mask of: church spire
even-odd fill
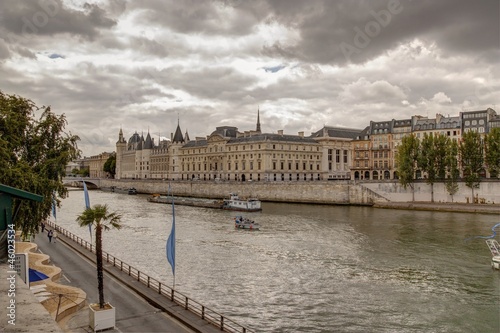
[[[257,121],[256,130],[257,132],[261,132],[260,117],[260,107],[258,107],[258,112]]]

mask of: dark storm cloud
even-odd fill
[[[147,1],[134,1],[130,3],[130,10],[137,10],[136,22],[140,24],[153,24],[170,28],[174,31],[181,33],[202,33],[210,35],[240,35],[249,34],[251,30],[258,22],[256,18],[251,13],[240,9],[239,2],[207,0],[190,0],[186,1],[166,0],[149,0]],[[232,10],[234,15],[229,15]]]
[[[499,25],[500,13],[498,0],[482,0],[478,1],[456,0],[421,1],[399,0],[349,1],[307,1],[308,6],[315,6],[322,11],[312,10],[301,15],[306,2],[300,0],[282,1],[269,0],[266,4],[275,20],[281,23],[299,29],[300,39],[288,44],[278,41],[271,45],[264,45],[263,52],[267,55],[312,62],[336,64],[342,65],[349,62],[362,63],[386,52],[399,45],[417,38],[436,42],[438,46],[451,54],[458,53],[480,54],[485,51],[498,50],[500,41],[499,36],[500,32]]]
[[[75,10],[68,8],[62,4],[61,0],[47,0],[29,1],[8,0],[0,2],[0,11],[3,12],[3,18],[0,22],[0,24],[8,33],[16,35],[51,35],[67,33],[89,39],[94,39],[99,33],[99,29],[108,29],[115,25],[116,21],[107,17],[106,12],[97,5],[85,4],[81,10]]]

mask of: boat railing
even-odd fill
[[[218,328],[223,332],[238,333],[253,333],[253,331],[241,325],[219,313],[207,307],[152,277],[128,264],[116,257],[102,250],[103,260],[140,282],[149,288],[168,298],[177,304]],[[58,231],[58,233],[63,235],[92,253],[96,252],[95,245],[70,232],[51,221],[47,221],[49,225]]]
[[[492,255],[493,256],[499,256],[500,254],[500,244],[495,240],[491,239],[487,239],[486,242],[489,248]]]

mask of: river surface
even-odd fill
[[[249,328],[259,332],[433,332],[500,333],[500,272],[491,269],[489,251],[484,240],[463,241],[470,236],[491,234],[491,227],[500,220],[497,215],[376,209],[369,207],[306,205],[299,204],[263,203],[263,212],[244,214],[262,224],[260,231],[234,230],[234,212],[176,205],[176,290]],[[122,215],[122,229],[103,232],[104,250],[171,287],[173,282],[172,271],[165,254],[165,244],[171,229],[172,205],[149,203],[143,195],[134,196],[95,190],[89,192],[91,205],[104,203]],[[79,227],[75,220],[84,208],[83,191],[70,191],[69,197],[63,200],[57,215],[57,224],[89,241],[89,229]]]

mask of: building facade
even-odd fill
[[[285,134],[282,129],[274,133],[262,133],[259,112],[255,130],[240,132],[237,127],[227,126],[218,127],[209,135],[191,140],[187,132],[183,135],[179,124],[169,140],[163,140],[156,145],[148,132],[145,137],[136,132],[126,141],[121,128],[116,145],[116,179],[148,179],[234,181],[306,181],[351,179],[368,180],[382,180],[397,179],[397,152],[404,136],[412,134],[421,139],[427,134],[444,135],[453,140],[459,141],[463,132],[474,130],[482,134],[488,133],[490,128],[500,127],[500,119],[494,110],[489,109],[481,111],[461,112],[459,116],[450,117],[437,114],[435,118],[416,116],[406,119],[371,122],[364,130],[326,126],[306,137],[302,131],[295,135]]]

